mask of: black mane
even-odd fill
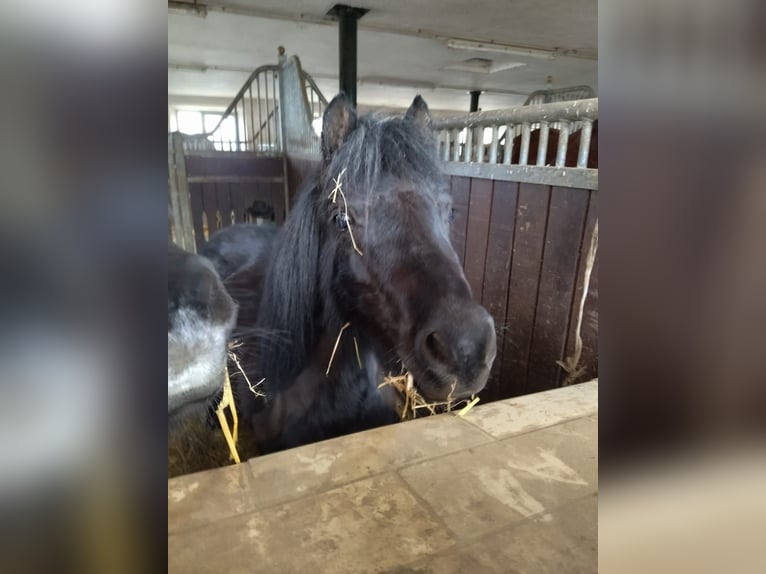
[[[323,331],[338,332],[342,325],[342,319],[330,296],[327,275],[332,273],[335,243],[325,241],[318,223],[329,216],[328,195],[334,186],[333,178],[342,172],[345,193],[386,193],[385,179],[394,178],[433,188],[435,183],[445,182],[436,160],[433,135],[415,122],[400,118],[382,118],[370,115],[358,119],[353,131],[332,157],[326,159],[317,179],[304,188],[283,227],[265,279],[258,316],[258,331],[271,333],[271,338],[260,341],[256,362],[259,380],[262,376],[273,390],[286,384],[304,368]]]

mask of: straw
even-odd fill
[[[346,328],[348,328],[352,323],[348,322],[342,326],[337,337],[326,371],[326,376],[329,376],[329,373],[342,335]],[[361,360],[360,365],[361,367]]]
[[[344,214],[348,222],[347,227],[354,250],[361,256],[363,256],[363,254],[357,245],[352,230],[348,213],[348,206],[346,198],[342,188],[341,179],[347,168],[344,168],[340,173],[337,178],[333,178],[335,185],[335,187],[328,197],[331,199],[333,204],[337,204],[337,195],[340,194],[344,204]]]
[[[408,420],[416,418],[424,411],[428,417],[442,412],[450,412],[458,406],[471,404],[471,408],[478,402],[478,398],[471,397],[472,401],[465,399],[455,402],[452,397],[458,381],[453,382],[446,401],[429,402],[418,392],[413,375],[404,371],[399,375],[393,377],[390,373],[378,387],[391,386],[401,395],[403,403],[400,414],[400,420]]]

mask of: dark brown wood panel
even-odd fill
[[[288,154],[286,163],[287,165],[287,171],[290,205],[293,204],[297,195],[307,181],[318,173],[320,165],[320,159],[315,157]]]
[[[218,229],[217,222],[217,210],[218,212],[217,199],[216,184],[212,183],[206,183],[201,185],[202,191],[202,195],[203,207],[207,222],[207,231],[208,237],[214,233]]]
[[[218,209],[221,215],[222,227],[226,227],[232,224],[231,219],[232,206],[231,197],[231,184],[216,184],[216,200]]]
[[[285,216],[284,183],[273,183],[268,185],[271,189],[271,201],[275,211],[275,222],[280,225],[284,222]]]
[[[502,344],[505,328],[508,286],[510,275],[518,193],[518,182],[495,181],[492,202],[487,249],[486,261],[481,298],[482,303],[493,318],[498,336],[498,351],[489,382],[482,394],[483,400],[494,400],[502,395],[502,381],[501,372],[503,348]]]
[[[481,395],[485,402],[559,386],[565,377],[563,371],[555,362],[573,353],[575,328],[583,286],[584,267],[593,227],[597,219],[597,192],[585,190],[454,176],[449,179],[454,208],[451,239],[475,296],[487,309],[495,320],[498,337],[498,354],[487,386]],[[210,233],[215,232],[219,213],[222,226],[230,225],[232,210],[237,223],[245,221],[245,212],[257,200],[272,204],[277,224],[284,222],[284,181],[235,180],[238,177],[280,177],[286,167],[288,190],[291,202],[309,177],[316,173],[320,163],[314,158],[288,157],[285,162],[280,158],[258,157],[245,153],[187,155],[187,172],[190,177],[210,177],[203,182],[189,183],[194,228],[198,250],[204,242],[202,214],[206,214]],[[598,261],[596,257],[583,315],[581,371],[577,382],[598,376]]]
[[[203,225],[202,214],[204,210],[202,198],[202,184],[189,184],[190,203],[192,215],[192,221],[194,232],[196,249],[199,251],[205,243],[205,239],[203,229]]]
[[[584,190],[554,187],[551,193],[545,244],[539,283],[533,335],[527,375],[526,393],[537,392],[557,386],[561,368],[556,362],[563,359],[570,316],[581,244],[588,203],[588,192]]]
[[[596,254],[591,272],[588,293],[586,297],[583,313],[581,331],[581,337],[583,342],[579,365],[584,370],[572,381],[575,383],[589,380],[597,376],[598,356],[598,254]],[[576,286],[573,299],[568,331],[565,358],[573,355],[575,348],[575,334],[584,284],[587,259],[593,233],[598,217],[598,192],[589,192],[589,204],[585,230],[581,247],[578,265]],[[562,370],[559,376],[559,384],[563,383],[568,374]]]
[[[462,266],[465,262],[465,255],[466,233],[468,221],[468,217],[470,190],[470,178],[455,176],[451,178],[451,192],[453,204],[452,205],[453,213],[451,227],[451,240],[460,260]]]
[[[481,299],[486,258],[491,206],[492,206],[492,180],[472,178],[470,186],[470,194],[466,240],[464,270],[476,300]]]
[[[253,200],[247,200],[251,197],[254,196],[256,185],[252,183],[241,183],[232,186],[231,193],[231,198],[232,204],[235,214],[236,223],[243,223],[245,220],[245,210],[249,207]]]
[[[583,317],[582,333],[583,347],[580,361],[580,365],[583,369],[577,380],[579,382],[590,380],[598,376],[598,273],[599,257],[597,252],[592,271],[588,293],[586,300]]]
[[[505,396],[522,395],[526,384],[526,377],[534,325],[535,312],[547,219],[550,191],[550,187],[536,184],[520,184],[512,259],[511,275],[509,284],[502,359],[502,384]]]
[[[248,153],[224,152],[220,154],[186,155],[186,161],[187,177],[204,176],[249,176],[272,177],[282,177],[283,167],[283,160],[278,157],[258,157]]]

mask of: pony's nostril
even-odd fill
[[[432,332],[425,337],[424,345],[426,353],[432,361],[441,365],[450,365],[450,354],[445,344],[436,332]]]

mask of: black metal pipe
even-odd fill
[[[344,92],[354,107],[357,102],[357,21],[369,10],[345,5],[337,4],[327,14],[338,17],[339,31],[339,91]]]
[[[479,90],[469,91],[471,97],[470,102],[470,107],[469,112],[478,112],[479,97],[482,92]]]

